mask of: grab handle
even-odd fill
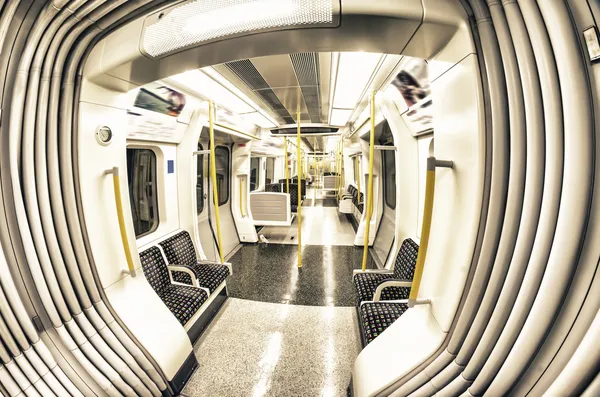
[[[408,307],[413,307],[418,304],[427,304],[431,301],[427,299],[419,300],[417,298],[424,269],[424,265],[427,253],[429,239],[430,233],[434,199],[435,185],[436,167],[453,168],[455,163],[451,161],[438,160],[434,157],[427,158],[427,169],[426,178],[425,197],[422,226],[419,248],[412,286],[408,302]]]
[[[121,194],[119,167],[113,167],[113,168],[105,171],[104,175],[112,174],[113,183],[116,207],[120,231],[121,238],[128,266],[128,272],[131,277],[136,277],[136,273],[132,255],[127,234],[123,211],[123,207],[121,199],[122,195]]]

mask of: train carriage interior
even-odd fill
[[[0,396],[285,396],[600,396],[600,226],[598,166],[600,119],[600,4],[595,0],[13,0],[0,2],[0,116]]]

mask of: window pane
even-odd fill
[[[395,151],[391,150],[383,150],[384,164],[384,187],[385,201],[387,206],[392,209],[395,209],[396,203],[396,180],[395,157]]]
[[[275,182],[274,177],[274,167],[275,159],[276,158],[270,157],[266,159],[266,184],[270,184]]]
[[[260,158],[255,157],[251,159],[250,184],[250,191],[253,191],[257,189],[259,184],[260,164]]]
[[[204,205],[204,188],[203,183],[204,185],[204,155],[197,155],[197,177],[196,186],[197,208],[197,214],[203,213]],[[198,145],[198,151],[202,151],[203,149],[202,145]]]
[[[229,176],[229,150],[225,147],[219,146],[215,148],[216,173],[217,181],[217,187],[219,203],[219,207],[227,203],[229,199],[229,183],[230,185]]]
[[[136,237],[141,237],[154,231],[158,226],[159,221],[158,214],[157,187],[156,156],[152,150],[146,149],[127,149],[127,165],[129,188],[130,201]]]

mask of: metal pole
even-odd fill
[[[286,188],[286,193],[289,194],[289,176],[288,157],[288,148],[287,143],[288,145],[287,137],[284,137],[284,141],[285,161],[285,168]]]
[[[374,147],[375,125],[375,91],[372,91],[370,98],[371,118],[370,117],[371,124],[369,154],[369,176],[367,190],[367,207],[366,222],[364,244],[362,267],[362,271],[366,270],[367,264],[369,245],[370,226],[373,209],[373,178],[374,156]]]
[[[212,101],[209,101],[209,125],[210,147],[210,170],[213,192],[213,198],[215,209],[216,224],[219,256],[221,263],[224,263],[224,258],[222,250],[222,240],[220,223],[218,190],[216,172],[215,144],[214,137],[214,105]]]
[[[301,188],[301,183],[302,167],[300,143],[301,141],[301,123],[300,119],[301,115],[300,109],[298,106],[297,115],[297,149],[298,181],[297,190],[298,198],[297,202],[298,232],[298,268],[302,268],[302,235],[301,231],[302,219],[302,215]]]

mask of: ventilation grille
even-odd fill
[[[286,124],[290,124],[294,123],[294,120],[288,111],[255,67],[250,60],[242,60],[226,63],[225,66],[259,96],[277,115],[279,115]]]
[[[152,57],[157,57],[189,47],[218,39],[252,32],[274,30],[292,27],[315,26],[331,26],[334,22],[332,0],[194,0],[171,8],[166,15],[164,11],[150,18],[143,34],[143,40],[142,47],[146,53]]]
[[[311,122],[316,123],[321,123],[321,112],[319,79],[318,72],[319,68],[318,61],[318,57],[316,53],[299,53],[295,54],[291,54],[290,58],[298,80],[301,90],[309,115]]]

